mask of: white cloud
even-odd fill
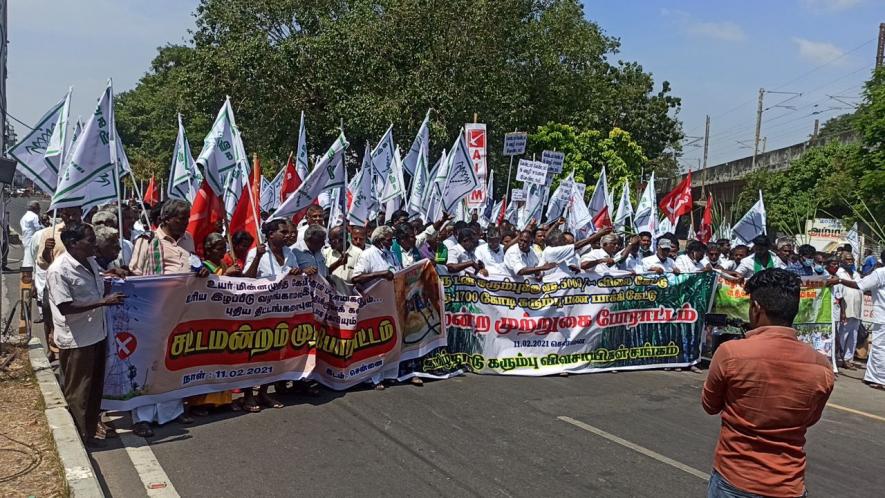
[[[850,9],[862,3],[864,0],[802,0],[802,3],[806,8],[817,11],[837,11]]]
[[[746,35],[742,28],[736,23],[729,21],[704,21],[697,19],[690,14],[682,11],[665,9],[661,9],[661,15],[665,17],[672,17],[676,25],[682,32],[692,36],[731,42],[739,42],[746,39]]]
[[[799,55],[803,58],[812,62],[820,64],[832,62],[836,59],[842,57],[845,53],[842,49],[828,42],[818,42],[797,37],[793,37],[792,39],[799,49]]]

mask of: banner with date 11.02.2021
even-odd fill
[[[449,353],[459,363],[477,373],[539,376],[567,372],[573,373],[689,366],[698,362],[703,331],[703,315],[709,310],[716,275],[712,273],[649,275],[623,275],[586,274],[553,282],[509,281],[487,280],[472,276],[441,276],[446,294],[446,319]],[[439,359],[427,358],[425,364]]]
[[[110,326],[103,409],[122,410],[173,399],[284,380],[314,379],[335,390],[345,389],[370,379],[420,376],[443,378],[455,372],[432,369],[413,371],[402,366],[420,362],[421,357],[445,346],[446,338],[442,323],[443,309],[442,288],[433,266],[425,261],[396,273],[392,281],[379,280],[360,296],[339,295],[322,277],[282,276],[274,280],[184,275],[141,277],[113,281],[110,290],[126,294],[124,304],[109,308],[106,314]]]

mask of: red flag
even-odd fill
[[[662,198],[659,204],[660,209],[673,224],[677,217],[690,213],[693,205],[691,186],[691,171],[689,171],[685,178],[670,192]]]
[[[707,203],[705,207],[703,215],[699,229],[697,233],[697,238],[705,244],[709,243],[713,236],[713,227],[712,212],[713,198],[712,193],[708,193]]]
[[[293,159],[293,155],[290,153],[287,164],[285,167],[285,171],[280,192],[280,201],[283,202],[300,187],[302,180],[298,173]]]
[[[153,207],[160,203],[160,195],[158,187],[156,184],[154,176],[152,175],[144,195],[144,203],[149,206]]]
[[[501,208],[500,211],[496,217],[496,222],[499,226],[502,223],[505,217],[506,213],[506,202],[502,202]]]
[[[205,179],[204,179],[199,190],[196,195],[192,206],[187,231],[194,240],[196,253],[202,258],[204,256],[203,251],[203,242],[207,235],[213,232],[220,232],[218,225],[225,217],[225,209],[222,199],[216,195]]]
[[[253,204],[253,200],[261,198],[255,191],[254,187],[257,182],[260,189],[260,164],[256,153],[253,157],[253,173],[251,181],[251,185],[244,185],[243,190],[230,221],[229,227],[229,231],[231,235],[240,231],[247,231],[253,238],[252,248],[258,243],[258,236],[260,219],[255,219],[260,210]]]
[[[608,207],[606,204],[593,218],[593,223],[596,229],[598,230],[602,228],[609,227],[609,228],[613,227],[612,221],[608,211]]]

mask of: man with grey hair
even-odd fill
[[[371,237],[372,245],[363,250],[353,270],[352,281],[355,285],[365,285],[379,278],[391,280],[394,272],[402,269],[397,259],[391,251],[394,233],[392,228],[382,224],[374,230]]]
[[[29,202],[28,209],[24,214],[20,220],[21,235],[21,239],[23,247],[28,247],[30,240],[36,232],[42,229],[43,227],[40,221],[40,214],[41,206],[37,200]]]
[[[118,226],[118,222],[116,208],[115,206],[110,205],[101,208],[93,215],[92,224],[96,229],[96,237],[99,233],[98,227],[102,226],[113,229],[117,232]],[[133,251],[133,243],[125,238],[119,239],[120,248],[118,257],[112,267],[121,268],[128,268],[128,264],[132,257]]]
[[[599,274],[605,274],[618,269],[618,249],[620,242],[619,236],[614,233],[605,234],[601,239],[601,247],[597,249],[592,250],[581,258],[580,265],[582,270],[593,272]]]
[[[119,233],[117,229],[101,224],[94,224],[94,232],[96,240],[96,248],[95,259],[99,266],[106,271],[115,268],[121,268],[120,261],[121,245],[119,239]]]
[[[320,275],[324,278],[328,278],[329,273],[322,250],[326,241],[326,230],[320,225],[314,224],[308,226],[304,232],[303,241],[304,249],[293,249],[299,267],[308,275],[316,273]]]

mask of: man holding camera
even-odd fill
[[[818,421],[834,386],[834,375],[829,360],[810,346],[798,340],[792,325],[798,311],[801,280],[785,269],[769,268],[754,274],[744,286],[751,299],[749,316],[751,329],[744,340],[730,341],[721,345],[714,354],[702,395],[702,406],[710,415],[721,414],[721,426],[708,493],[708,497],[751,497],[760,495],[778,497],[793,497],[806,495],[804,476],[806,463],[804,447],[806,430]]]

